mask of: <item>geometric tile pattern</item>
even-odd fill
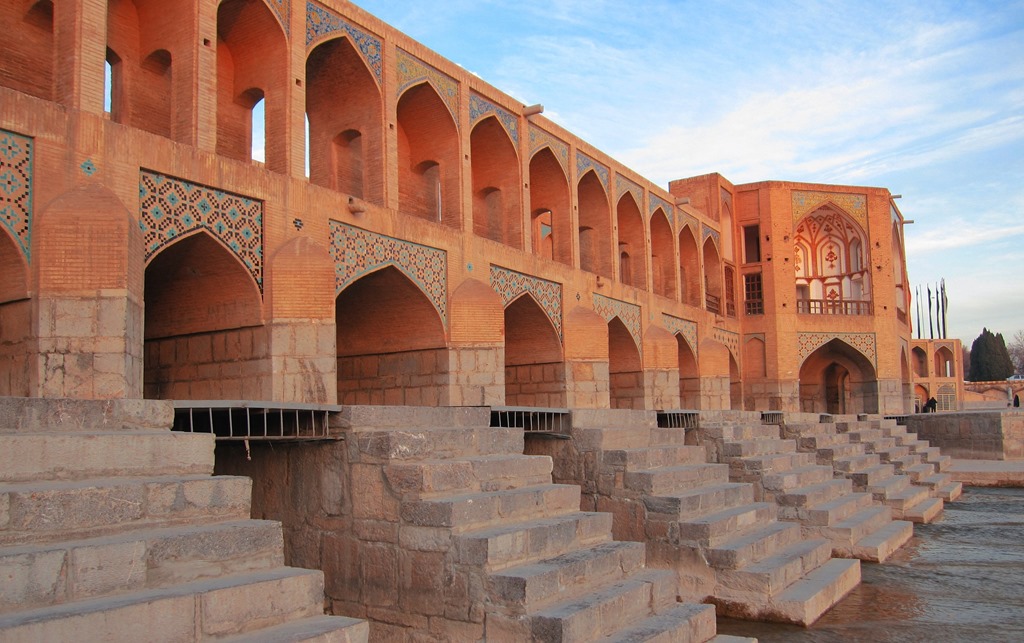
[[[529,148],[531,160],[535,153],[545,146],[549,147],[568,175],[568,145],[550,134],[540,129],[535,126],[531,125],[529,129]]]
[[[382,81],[382,44],[380,39],[354,26],[336,14],[325,8],[312,2],[307,2],[306,27],[306,43],[307,49],[317,42],[327,38],[338,32],[343,32],[355,46],[374,75],[379,85]]]
[[[246,267],[262,291],[263,285],[263,225],[264,205],[263,201],[215,189],[145,170],[140,170],[139,196],[140,200],[140,212],[139,225],[144,235],[147,261],[164,247],[193,231],[206,230],[227,247]]]
[[[447,329],[447,252],[442,250],[371,232],[330,219],[330,251],[335,263],[336,294],[361,277],[387,266],[393,266],[413,282],[427,297],[441,317],[443,324]]]
[[[289,35],[290,23],[290,8],[291,0],[267,0],[267,3],[276,15],[286,34]]]
[[[399,48],[396,55],[397,79],[396,97],[400,97],[405,90],[415,84],[425,81],[429,82],[448,107],[458,127],[459,121],[459,109],[458,105],[459,87],[457,81],[417,58]]]
[[[713,238],[716,247],[720,247],[720,235],[718,231],[711,228],[707,225],[703,223],[703,231],[701,243],[702,243],[709,237]]]
[[[642,208],[643,200],[643,188],[638,184],[616,173],[616,200],[618,201],[626,191],[630,192],[633,196],[638,208]]]
[[[617,316],[623,323],[634,339],[642,358],[643,347],[641,339],[641,306],[613,299],[594,293],[593,295],[594,311],[606,321],[610,321]]]
[[[0,129],[0,222],[6,227],[26,258],[30,263],[32,217],[33,139],[31,138]]]
[[[586,172],[592,169],[595,173],[607,191],[609,188],[609,172],[608,168],[598,163],[588,156],[577,150],[576,155],[577,177],[582,178]]]
[[[740,338],[739,334],[719,328],[715,328],[713,332],[713,338],[726,346],[729,350],[736,362],[740,363],[739,352],[739,348]]]
[[[867,231],[866,195],[809,191],[793,191],[792,197],[793,221],[797,221],[809,212],[826,203],[832,203],[841,209],[861,225]]]
[[[676,317],[663,313],[662,315],[664,327],[673,335],[681,335],[688,344],[695,356],[697,355],[698,347],[697,334],[698,328],[696,322]]]
[[[488,101],[473,94],[470,94],[470,120],[471,126],[476,124],[477,121],[488,115],[493,114],[504,126],[518,147],[519,140],[518,125],[518,118],[500,107]]]
[[[874,333],[798,333],[798,353],[801,361],[826,343],[834,339],[839,339],[860,352],[877,368],[876,337]]]
[[[649,195],[650,203],[648,217],[652,216],[659,207],[664,213],[670,225],[674,229],[676,224],[675,217],[675,208],[664,199],[652,193]]]
[[[549,318],[558,334],[559,338],[563,340],[562,317],[562,284],[549,281],[497,266],[491,264],[490,273],[490,285],[501,297],[504,305],[507,306],[524,293],[529,293]]]

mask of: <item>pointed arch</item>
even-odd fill
[[[902,227],[901,222],[894,222],[892,229],[892,256],[895,287],[895,301],[898,319],[906,324],[910,295],[909,287],[906,282],[905,263],[905,257],[902,239]]]
[[[635,339],[621,319],[615,316],[608,323],[609,388],[611,408],[640,409],[644,408],[644,385],[641,355]]]
[[[31,302],[28,298],[28,267],[19,246],[8,232],[0,232],[0,274],[3,278],[0,282],[0,396],[26,396],[30,394],[30,385],[28,368],[32,334],[31,311]]]
[[[495,115],[481,119],[473,128],[470,136],[472,173],[473,215],[473,228],[476,235],[516,248],[522,248],[522,215],[520,166],[517,151],[507,131]]]
[[[834,338],[819,347],[806,357],[800,367],[799,375],[801,408],[802,412],[847,414],[856,413],[877,413],[879,405],[876,372],[870,360],[857,349],[838,338]]]
[[[460,185],[460,144],[456,124],[448,108],[430,82],[423,81],[403,91],[399,98],[397,110],[398,150],[399,209],[402,213],[453,227],[461,226]]]
[[[701,407],[701,398],[700,375],[696,355],[693,348],[681,333],[676,333],[676,338],[678,349],[679,383],[680,407],[684,409],[697,409]]]
[[[644,221],[640,208],[631,192],[626,192],[618,201],[616,208],[618,250],[617,255],[619,259],[619,279],[622,283],[641,289],[647,289],[646,258],[648,254]]]
[[[55,67],[54,42],[55,7],[52,0],[40,0],[33,2],[0,2],[0,29],[4,35],[0,40],[0,85],[46,100],[54,100]]]
[[[934,353],[934,372],[936,377],[943,378],[951,378],[956,377],[956,369],[952,351],[947,346],[939,346]]]
[[[862,226],[840,208],[830,203],[826,203],[801,217],[795,224],[794,243],[798,312],[808,314],[848,314],[859,315],[870,314],[871,275],[865,264],[862,254],[867,246],[868,237]]]
[[[694,234],[689,225],[683,227],[679,234],[680,289],[681,293],[680,300],[684,303],[696,307],[701,307],[700,255]]]
[[[504,323],[506,331],[505,342],[505,383],[506,405],[554,408],[561,408],[567,406],[564,353],[561,341],[547,314],[530,293],[524,293],[505,307]]]
[[[572,243],[573,243],[569,181],[564,169],[549,146],[545,146],[534,153],[529,166],[530,185],[529,194],[532,225],[531,232],[534,254],[567,265],[572,266]]]
[[[723,304],[723,268],[717,247],[713,241],[713,237],[709,237],[704,241],[702,254],[704,273],[705,299],[705,308],[710,312],[717,314],[724,313]]]
[[[928,378],[929,374],[928,363],[928,358],[926,352],[919,346],[914,346],[911,352],[913,356],[914,370],[916,377]]]
[[[651,264],[653,287],[655,293],[667,298],[677,299],[675,253],[675,247],[672,230],[666,215],[662,208],[657,207],[650,218],[651,256]]]
[[[589,170],[579,180],[577,186],[577,196],[579,211],[579,229],[580,269],[612,279],[613,266],[610,243],[611,238],[610,211],[608,196],[603,183],[594,170]]]
[[[374,75],[348,36],[336,36],[322,41],[309,52],[306,61],[306,115],[309,121],[309,135],[308,139],[310,182],[380,205],[384,202],[384,156],[382,96]]]

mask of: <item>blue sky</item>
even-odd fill
[[[985,326],[1009,339],[1024,326],[1024,0],[1000,1],[783,1],[563,0],[443,0],[358,0],[354,3],[526,104],[544,103],[545,115],[664,188],[671,179],[718,171],[737,184],[772,179],[880,186],[904,197],[897,202],[905,217],[916,222],[906,228],[909,276],[915,286],[946,280],[949,298],[949,335],[970,344]]]

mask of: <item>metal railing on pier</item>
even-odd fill
[[[657,412],[657,424],[659,428],[667,428],[682,429],[686,430],[699,428],[700,411],[692,410],[663,410]]]
[[[784,413],[781,411],[761,411],[761,423],[764,425],[782,425],[784,422]]]
[[[563,439],[570,439],[571,416],[570,409],[530,407],[491,407],[490,424],[491,428],[522,428],[526,434],[541,435]]]
[[[293,441],[341,439],[341,435],[331,435],[329,428],[329,415],[341,410],[342,406],[334,405],[228,400],[175,400],[174,405],[175,416],[173,430],[194,433],[212,433],[218,441]]]

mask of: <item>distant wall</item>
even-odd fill
[[[927,440],[934,446],[940,447],[943,454],[958,458],[1003,460],[1024,459],[1024,411],[977,411],[957,413],[918,414],[907,417],[908,429],[917,433],[920,438]]]

